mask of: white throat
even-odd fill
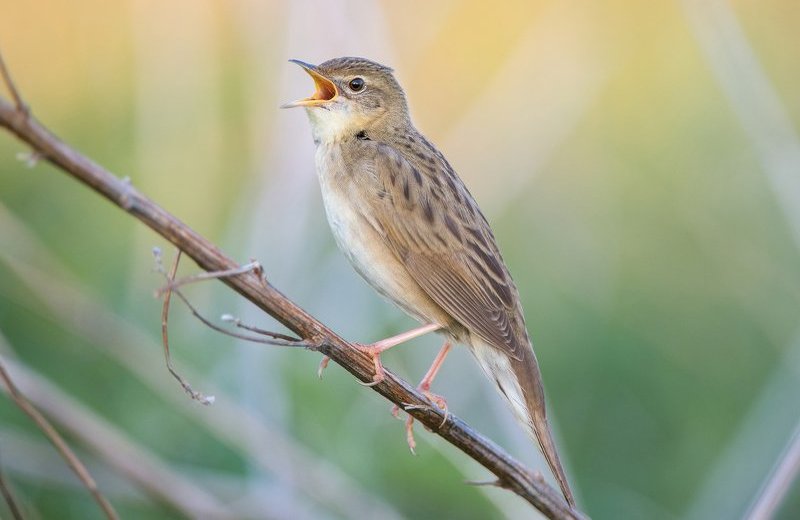
[[[329,107],[307,107],[306,110],[311,124],[314,141],[318,143],[332,143],[338,141],[344,137],[349,135],[353,135],[359,131],[360,118],[351,113],[347,105],[338,104],[334,104]]]

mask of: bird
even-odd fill
[[[422,324],[419,328],[374,343],[355,345],[372,358],[376,372],[370,385],[382,383],[385,373],[379,356],[389,348],[434,331],[445,335],[445,342],[418,388],[435,404],[446,411],[446,400],[429,389],[453,343],[468,346],[479,365],[509,403],[513,414],[540,448],[568,504],[574,507],[575,501],[556,449],[545,410],[545,397],[540,370],[525,323],[519,295],[488,222],[469,191],[442,153],[413,125],[405,93],[390,67],[362,57],[338,57],[316,65],[293,59],[314,81],[315,92],[309,97],[285,104],[281,108],[303,107],[307,113],[315,146],[315,163],[327,219],[337,244],[357,272],[378,292]],[[407,440],[414,451],[412,418],[407,421]],[[324,357],[320,370],[328,363]]]

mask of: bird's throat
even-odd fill
[[[312,133],[315,143],[322,144],[330,144],[338,142],[346,138],[351,138],[362,128],[364,123],[363,118],[356,115],[347,110],[332,106],[333,107],[309,107],[306,109],[312,129]]]

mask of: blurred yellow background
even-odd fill
[[[638,2],[327,1],[6,1],[0,12],[0,48],[34,114],[66,141],[116,173],[243,262],[258,257],[272,283],[343,336],[366,342],[406,329],[412,322],[372,292],[335,248],[324,217],[313,166],[313,145],[304,113],[276,109],[283,102],[310,94],[312,83],[288,58],[317,62],[341,55],[364,56],[392,66],[406,89],[416,124],[447,156],[487,214],[519,289],[545,381],[560,451],[581,507],[594,518],[742,518],[793,436],[800,418],[800,137],[800,2],[785,0],[697,0]],[[0,135],[0,352],[20,373],[37,374],[70,402],[58,405],[87,431],[60,426],[124,518],[169,518],[221,511],[235,518],[528,518],[532,510],[505,490],[463,485],[489,476],[454,449],[418,427],[419,456],[408,454],[401,423],[392,419],[387,403],[335,366],[317,380],[317,354],[236,342],[206,329],[176,304],[172,312],[171,341],[176,363],[196,388],[219,398],[209,409],[190,401],[164,370],[151,247],[173,253],[158,236],[45,163],[29,168],[16,157],[25,148],[7,134]],[[43,518],[97,518],[96,506],[43,438],[6,398],[0,400],[0,464],[28,508]],[[463,347],[447,361],[433,389],[447,397],[451,410],[551,480],[543,461]],[[228,312],[268,328],[278,328],[215,282],[187,289],[194,303],[212,318]],[[385,355],[386,366],[413,382],[422,377],[439,344],[427,337]],[[86,438],[109,438],[108,428],[143,455],[112,462]],[[158,493],[125,476],[144,461],[154,461],[171,476]],[[777,518],[800,517],[800,488],[793,483]],[[188,507],[183,496],[208,500]]]

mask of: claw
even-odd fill
[[[329,364],[330,360],[331,359],[327,356],[323,356],[320,362],[317,373],[319,379],[323,379],[323,373]]]
[[[445,425],[449,417],[449,411],[447,402],[441,395],[435,394],[431,392],[423,390],[422,393],[433,403],[440,409],[444,412],[444,417],[438,428],[441,428]]]
[[[416,443],[413,430],[413,426],[414,418],[410,415],[406,421],[405,429],[406,431],[406,440],[412,455],[416,455]]]
[[[443,420],[439,426],[441,429],[445,424],[449,417],[449,413],[446,400],[441,396],[433,393],[424,388],[424,385],[420,385],[418,388],[429,401],[444,412],[444,416]],[[416,443],[413,429],[414,417],[409,414],[405,426],[407,443],[412,454],[416,456]],[[404,402],[403,409],[407,412],[413,410],[434,410],[433,406],[426,405],[406,404]],[[399,413],[399,407],[395,405],[392,410],[392,414],[397,417]]]
[[[372,387],[382,382],[384,378],[382,377],[378,379],[378,375],[375,375],[373,381],[368,383],[357,381],[360,385],[367,387]]]

